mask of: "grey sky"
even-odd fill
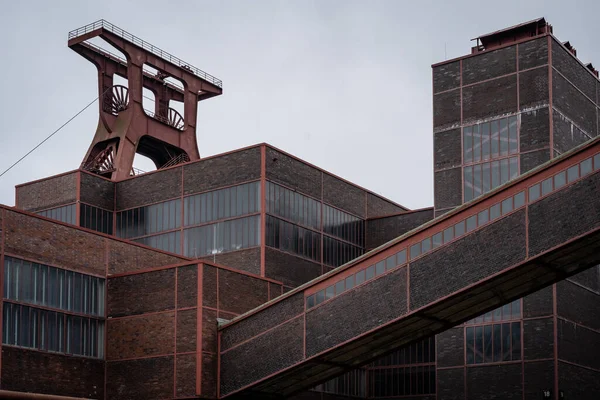
[[[545,15],[559,39],[572,41],[582,61],[600,64],[598,45],[600,3],[594,0],[569,2],[508,0],[489,2],[460,0],[450,1],[307,1],[153,1],[1,1],[0,26],[2,41],[0,116],[0,172],[15,161],[97,96],[96,67],[66,47],[68,31],[103,18],[221,79],[224,83],[224,95],[199,103],[198,141],[202,157],[265,141],[413,209],[433,204],[431,64],[445,59],[445,45],[448,59],[469,53],[472,37]],[[14,185],[78,168],[96,129],[98,107],[94,105],[9,173],[0,178],[0,203],[14,205]]]

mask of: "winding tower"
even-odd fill
[[[104,20],[100,20],[69,32],[68,46],[94,64],[98,70],[99,120],[94,138],[81,164],[81,168],[113,180],[121,180],[133,174],[133,162],[136,153],[147,157],[153,161],[157,169],[200,159],[196,136],[197,116],[197,102],[222,94],[222,81],[211,75],[152,45]],[[154,110],[143,109],[143,89],[149,90],[155,97]],[[91,40],[98,37],[123,54],[124,58],[94,44]],[[169,105],[173,102],[183,102],[183,115]],[[127,79],[128,86],[115,84],[115,76]]]

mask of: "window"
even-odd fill
[[[580,166],[577,165],[570,167],[567,171],[568,184],[574,181],[579,178],[579,167]]]
[[[177,229],[181,227],[181,199],[177,199],[151,205],[123,211],[117,213],[116,222],[116,236],[122,238],[132,238],[149,235],[169,230]]]
[[[76,225],[76,207],[75,203],[70,205],[64,206],[37,212],[37,214],[42,216],[56,220],[74,225]]]
[[[293,191],[271,182],[267,182],[266,187],[266,212],[304,226],[315,229],[320,229],[321,223],[321,202]]]
[[[133,241],[161,250],[179,254],[181,251],[181,232],[179,231],[169,233],[145,237],[133,240]]]
[[[369,392],[372,396],[377,397],[407,396],[416,395],[431,394],[435,393],[436,385],[435,365],[413,366],[405,366],[381,369],[381,368],[370,369],[368,382],[370,386]]]
[[[541,196],[540,193],[540,184],[536,184],[529,188],[529,201],[532,202],[536,200]]]
[[[594,171],[600,170],[600,153],[598,154],[596,154],[593,159],[594,169]]]
[[[582,176],[586,175],[592,172],[592,160],[593,159],[589,158],[580,163],[580,167],[581,175]]]
[[[518,157],[512,157],[497,161],[469,166],[463,167],[463,178],[464,202],[467,202],[500,186],[519,176],[518,165]]]
[[[323,207],[323,231],[326,233],[352,243],[359,246],[364,247],[364,221],[360,218],[354,216],[332,207],[324,204]]]
[[[521,360],[521,321],[509,323],[493,324],[473,327],[469,326],[465,328],[466,354],[466,360],[467,364],[474,364]]]
[[[337,395],[364,398],[366,395],[366,371],[363,369],[356,369],[341,376],[337,377],[315,387],[314,390],[320,392],[332,393]]]
[[[566,185],[566,171],[562,171],[554,176],[554,185],[555,189],[558,189]]]
[[[256,246],[260,245],[260,215],[231,220],[184,230],[184,254],[189,257],[197,258]],[[271,240],[268,245],[290,251],[304,249],[304,236],[300,237],[299,233],[304,233],[289,229],[285,223],[274,218],[267,218],[267,240]]]
[[[463,127],[463,162],[467,164],[474,162],[484,161],[518,153],[518,116],[512,116],[507,118],[503,118],[498,120]]]
[[[324,263],[335,267],[340,266],[358,257],[364,253],[363,248],[355,246],[349,243],[343,242],[327,236],[323,236],[323,261]],[[315,233],[318,241],[320,238],[320,234]]]
[[[112,235],[113,231],[113,212],[105,210],[82,203],[80,205],[80,226],[99,232]]]
[[[420,243],[416,243],[418,244],[415,244],[410,247],[410,258],[411,260],[417,257],[421,254]]]

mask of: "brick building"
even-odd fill
[[[301,320],[292,318],[283,341],[276,336],[277,328],[303,309],[305,332],[311,318],[336,327],[336,313],[364,311],[380,322],[388,317],[367,308],[390,290],[381,276],[410,292],[400,273],[424,260],[403,264],[431,251],[442,262],[459,263],[455,256],[467,251],[435,249],[447,243],[487,249],[479,268],[492,277],[495,271],[486,267],[518,259],[522,245],[512,244],[510,230],[538,229],[533,208],[520,224],[521,208],[561,189],[597,191],[600,157],[595,152],[599,126],[600,84],[593,66],[580,63],[571,44],[558,41],[543,18],[479,37],[470,55],[433,65],[434,207],[414,211],[268,145],[261,144],[202,159],[195,155],[195,102],[220,94],[221,81],[170,56],[149,51],[145,43],[103,20],[69,34],[69,46],[99,67],[101,120],[92,146],[79,169],[16,187],[16,208],[0,208],[3,303],[0,395],[32,399],[24,392],[97,399],[233,398],[256,378],[276,376],[294,352],[294,343],[304,346],[304,358],[311,349],[310,336],[293,335]],[[309,391],[293,390],[295,398],[527,399],[558,398],[596,399],[600,393],[598,360],[600,272],[587,258],[574,269],[520,291],[489,289],[499,298],[456,309],[456,319],[427,317],[440,325],[402,343],[399,349],[384,347],[351,368],[332,361],[322,363],[341,368]],[[422,240],[357,274],[346,276],[350,268],[370,258],[388,255],[391,248],[472,210],[478,210],[471,229],[471,217]],[[477,237],[454,240],[491,221],[506,225],[506,252],[484,228]],[[154,172],[130,174],[134,152],[149,156],[158,166]],[[83,41],[98,35],[124,53],[144,56],[118,58]],[[371,280],[378,289],[337,307],[332,299],[353,299],[343,294]],[[142,108],[141,87],[156,93],[156,107],[152,112]],[[580,226],[578,216],[567,214],[563,240],[572,239],[568,224]],[[269,340],[259,343],[261,357],[248,358],[255,335]],[[172,129],[194,137],[189,147],[172,138]],[[589,198],[590,224],[600,217],[600,204]],[[322,349],[339,339],[328,333],[311,346]],[[543,222],[556,208],[568,209],[568,203],[557,203],[538,214]],[[186,114],[179,116],[169,107],[172,101],[184,103]],[[519,192],[524,184],[556,171],[554,176]],[[130,87],[113,85],[113,74],[127,77]],[[490,203],[511,192],[509,211],[505,202]],[[577,174],[562,167],[577,160]],[[166,75],[187,83],[181,86],[164,79]],[[149,134],[134,137],[141,125]],[[127,140],[138,145],[127,154]],[[345,278],[327,286],[338,274]],[[387,299],[401,307],[401,299]],[[423,277],[423,292],[430,283]],[[426,306],[425,294],[417,301]]]

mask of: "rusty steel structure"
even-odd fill
[[[197,102],[222,94],[222,81],[123,30],[104,20],[100,20],[70,32],[68,38],[68,46],[94,64],[98,70],[99,122],[94,138],[81,164],[81,168],[113,180],[119,180],[133,175],[133,162],[136,153],[148,157],[158,169],[200,159],[196,136]],[[143,88],[148,90],[156,97],[154,110],[145,110],[143,106]],[[90,42],[94,38],[100,38],[124,54],[124,58]],[[183,102],[184,116],[170,106],[171,102]],[[115,75],[127,79],[129,87],[114,84]]]

